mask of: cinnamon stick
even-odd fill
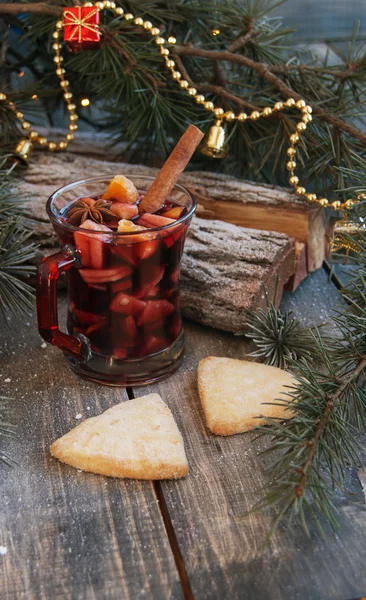
[[[139,213],[147,212],[154,213],[160,209],[171,192],[178,179],[190,160],[195,150],[204,136],[203,132],[193,125],[189,126],[173,150],[142,200],[139,206]]]

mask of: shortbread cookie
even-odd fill
[[[286,386],[293,386],[295,382],[294,378],[287,372],[278,368],[258,363],[227,358],[209,357],[199,362],[198,373],[198,383],[199,393],[208,428],[214,433],[220,435],[230,435],[248,431],[259,425],[267,424],[265,419],[257,417],[264,416],[284,419],[290,417],[290,412],[283,406],[273,405],[264,403],[273,402],[277,399],[286,399],[285,393],[289,391]]]
[[[65,463],[82,470],[113,477],[154,480],[159,479],[175,479],[185,476],[188,472],[188,465],[183,440],[170,410],[158,394],[154,393],[139,398],[123,402],[107,410],[99,416],[88,419],[52,444],[50,448],[52,455]]]

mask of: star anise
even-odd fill
[[[114,220],[117,217],[109,210],[112,203],[104,200],[99,200],[93,201],[88,198],[77,200],[68,213],[68,221],[71,225],[78,226],[84,223],[88,219],[98,223],[102,224],[106,221]]]

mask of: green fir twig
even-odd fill
[[[271,474],[266,493],[253,509],[274,508],[276,515],[273,520],[270,535],[285,516],[291,519],[298,517],[305,531],[309,534],[309,518],[313,518],[322,530],[321,514],[328,521],[332,528],[337,529],[337,513],[333,503],[333,489],[343,487],[347,465],[359,465],[359,453],[358,434],[365,429],[366,401],[365,381],[366,363],[366,243],[359,242],[358,266],[348,286],[341,291],[346,308],[336,311],[332,321],[336,331],[335,336],[323,338],[316,331],[310,332],[316,344],[316,362],[307,357],[295,358],[297,345],[287,344],[283,362],[294,374],[296,385],[288,391],[288,399],[275,402],[287,407],[291,418],[282,423],[266,417],[267,427],[258,427],[259,435],[269,438],[269,446],[264,453],[277,456],[270,470]],[[271,337],[267,328],[273,326],[272,337],[278,336],[278,323],[283,321],[283,315],[278,316],[273,306],[268,306],[272,316],[271,321],[263,310],[257,317],[261,322],[257,329],[260,333],[259,339]],[[262,352],[268,349],[262,345]]]

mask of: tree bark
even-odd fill
[[[241,332],[245,327],[247,310],[265,305],[264,286],[267,290],[270,297],[278,305],[281,299],[284,286],[294,272],[296,256],[294,240],[281,233],[247,229],[219,221],[209,221],[196,217],[192,223],[186,243],[181,275],[181,297],[182,311],[185,316],[206,325],[233,332]]]
[[[209,209],[201,207],[200,214],[206,213],[210,220],[195,217],[187,241],[182,266],[181,304],[184,315],[203,324],[234,332],[242,330],[245,324],[245,310],[264,305],[263,284],[272,295],[278,278],[276,304],[280,301],[284,285],[295,272],[295,240],[285,233],[247,229],[213,218],[215,214],[216,198],[230,206],[229,214],[235,215],[250,204],[267,210],[294,211],[298,215],[298,206],[305,215],[307,207],[286,190],[237,180],[229,176],[203,172],[191,172],[183,174],[181,182],[195,190],[201,200],[208,197]],[[66,183],[98,174],[113,175],[117,173],[156,175],[157,169],[139,165],[108,162],[94,158],[69,154],[60,155],[41,153],[34,157],[18,183],[18,192],[29,199],[28,215],[36,220],[33,230],[33,240],[39,244],[39,258],[58,249],[58,241],[51,227],[45,208],[46,201],[50,194]]]

